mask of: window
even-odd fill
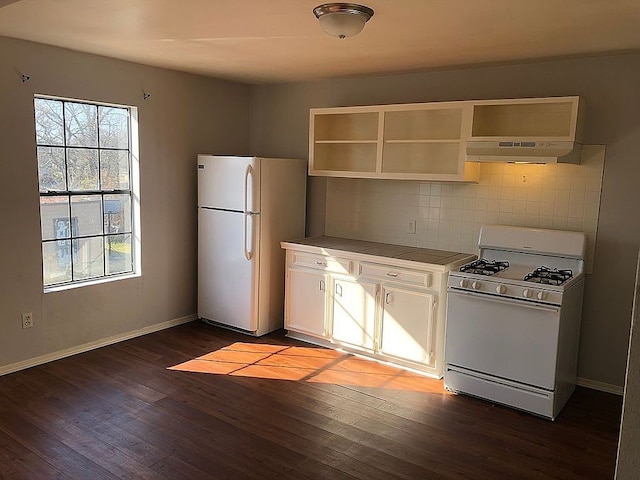
[[[91,280],[132,274],[136,269],[136,207],[137,174],[133,167],[134,151],[134,109],[129,107],[90,103],[49,97],[36,96],[34,102],[38,170],[39,182],[44,288],[75,284]]]

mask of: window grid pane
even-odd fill
[[[36,97],[34,101],[36,125],[36,141],[38,156],[44,287],[49,287],[126,274],[134,271],[132,241],[133,235],[130,175],[130,108]]]

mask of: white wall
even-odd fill
[[[248,86],[134,64],[6,38],[0,39],[0,161],[0,224],[4,226],[0,239],[0,372],[21,361],[196,314],[196,153],[248,154]],[[137,106],[139,115],[142,235],[142,277],[43,294],[41,256],[38,183],[35,143],[33,100],[34,93]],[[21,327],[20,312],[33,312],[35,327],[23,331]],[[20,73],[31,75],[30,81],[22,84]],[[148,100],[143,100],[143,91],[152,94]]]
[[[640,257],[639,255],[637,272],[629,349],[621,426],[618,449],[618,455],[615,476],[616,480],[636,480],[640,471],[640,456],[637,449],[640,445],[640,328],[638,324],[638,310],[640,306]]]
[[[640,223],[635,211],[640,203],[640,164],[637,153],[640,142],[640,118],[637,107],[640,103],[640,55],[631,54],[528,64],[388,75],[368,76],[289,84],[256,86],[251,89],[251,149],[264,155],[308,156],[308,134],[309,108],[321,107],[460,100],[580,95],[587,102],[585,144],[607,145],[592,276],[587,276],[578,375],[591,381],[621,387],[624,382],[637,249],[640,242]],[[333,186],[320,177],[310,180],[307,234],[325,233],[326,207],[332,205]],[[414,187],[409,182],[396,193],[412,194]],[[383,222],[393,222],[387,217],[395,214],[390,210]]]

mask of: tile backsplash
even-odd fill
[[[327,185],[326,235],[461,252],[476,253],[480,226],[486,224],[498,224],[585,232],[587,236],[587,272],[591,271],[595,246],[604,164],[604,146],[583,146],[581,165],[565,164],[533,164],[485,163],[480,166],[480,181],[475,184],[376,180],[364,179],[328,178]],[[416,234],[408,233],[410,222],[416,222]]]

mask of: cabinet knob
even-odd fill
[[[398,277],[398,273],[394,272],[387,272],[386,275],[394,278]]]

